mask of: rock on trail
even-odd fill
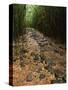
[[[39,31],[32,28],[27,28],[24,30],[24,34],[20,37],[18,44],[18,46],[13,48],[16,48],[13,51],[14,55],[13,53],[13,78],[14,76],[13,81],[14,85],[28,85],[43,84],[57,83],[61,82],[59,83],[65,83],[66,81],[66,58],[65,60],[66,55],[64,46],[60,44],[58,44],[54,42],[50,38],[46,37],[41,33]],[[63,48],[60,48],[61,47]],[[17,73],[18,72],[20,73]]]

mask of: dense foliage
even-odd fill
[[[22,33],[24,27],[27,28],[25,27],[30,27],[35,28],[44,34],[44,35],[49,36],[56,39],[60,40],[60,42],[67,42],[65,41],[66,39],[66,9],[65,7],[61,7],[45,6],[27,5],[14,4],[13,7],[13,36],[15,39],[18,38],[18,35],[19,37]]]
[[[13,6],[13,37],[15,41],[21,34],[22,34],[24,26],[25,26],[24,23],[24,17],[26,12],[26,8],[25,5],[15,4]]]
[[[34,28],[36,28],[45,34],[45,35],[50,36],[56,39],[60,39],[60,42],[64,42],[66,38],[66,8],[62,7],[51,7],[53,6],[50,7],[46,6],[48,7],[42,6],[37,7],[39,8],[35,8],[33,20],[33,24],[32,22]]]

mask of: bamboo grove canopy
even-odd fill
[[[24,28],[29,27],[35,28],[35,29],[40,31],[41,32],[45,35],[53,38],[58,39],[62,42],[65,43],[66,41],[65,42],[66,38],[66,7],[46,6],[37,5],[33,5],[17,4],[13,4],[13,23],[12,21],[13,27],[13,31],[12,29],[13,33],[13,38],[14,40],[18,39],[20,35],[22,35]]]

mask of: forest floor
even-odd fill
[[[13,84],[14,86],[25,85],[39,85],[46,84],[61,83],[65,83],[66,81],[66,47],[65,49],[64,45],[54,42],[55,41],[49,38],[44,36],[43,34],[36,30],[32,28],[26,28],[25,32],[22,38],[22,36],[21,36],[17,44],[13,43]]]

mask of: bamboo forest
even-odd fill
[[[9,47],[11,47],[9,53],[9,83],[15,86],[32,85],[42,85],[60,83],[66,83],[66,7],[54,6],[37,5],[21,4],[11,4],[9,7],[9,17],[10,21],[9,24],[11,26],[9,29],[10,34],[9,39]]]

